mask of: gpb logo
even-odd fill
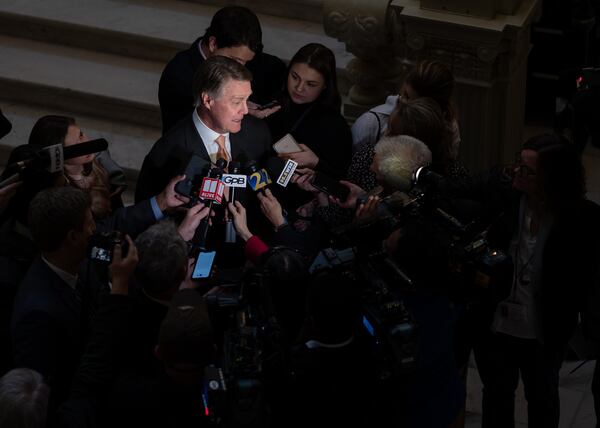
[[[245,188],[247,183],[247,179],[245,175],[237,174],[223,174],[221,181],[226,185],[232,187]]]

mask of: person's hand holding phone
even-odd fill
[[[319,158],[309,147],[304,144],[297,144],[303,150],[299,152],[293,153],[280,154],[279,156],[286,159],[291,159],[298,163],[298,168],[306,168],[315,169],[319,162]]]
[[[163,213],[167,212],[173,209],[181,206],[189,202],[189,198],[183,196],[176,192],[175,187],[179,182],[185,180],[185,175],[180,175],[171,179],[170,181],[164,189],[160,194],[156,196],[156,201],[159,208]]]

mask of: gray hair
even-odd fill
[[[201,97],[204,92],[212,98],[218,98],[224,85],[230,80],[245,81],[252,81],[252,73],[245,67],[236,61],[227,57],[217,55],[208,58],[200,64],[193,78],[193,92],[196,105],[200,105]]]
[[[49,391],[48,386],[44,383],[43,378],[40,374],[33,370],[25,368],[18,368],[10,371],[0,378],[0,426],[4,427],[19,428],[43,428],[46,423],[46,419]]]
[[[176,227],[172,221],[166,220],[152,226],[138,236],[135,242],[139,257],[139,262],[136,268],[135,275],[145,290],[155,295],[160,295],[171,290],[176,290],[178,286],[185,277],[188,260],[188,253],[187,244],[179,234]]]
[[[428,165],[431,161],[431,152],[427,146],[421,141],[413,137],[405,135],[397,135],[399,136],[384,137],[379,140],[375,147],[375,152],[378,156],[378,173],[383,179],[386,185],[395,190],[406,191],[410,189],[412,181],[413,172],[420,167]]]

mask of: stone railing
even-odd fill
[[[526,70],[529,50],[529,30],[532,20],[539,12],[540,0],[504,0],[500,1],[464,0],[324,0],[324,27],[327,34],[344,42],[347,48],[355,57],[346,67],[353,82],[344,106],[346,116],[356,116],[369,107],[382,102],[387,94],[397,92],[406,72],[417,61],[431,59],[443,61],[452,68],[456,81],[454,98],[461,126],[461,158],[472,170],[477,171],[511,159],[521,143],[524,117]],[[468,3],[478,6],[469,9]],[[500,13],[514,11],[513,14]]]

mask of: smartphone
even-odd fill
[[[214,250],[210,252],[200,252],[197,257],[196,261],[192,275],[192,279],[203,279],[209,277],[212,269],[212,267],[216,253]]]
[[[284,154],[301,152],[302,148],[298,144],[292,135],[288,133],[285,135],[278,141],[273,145],[273,148],[277,154]]]
[[[350,190],[338,181],[331,178],[317,171],[311,184],[316,188],[321,191],[329,195],[336,197],[342,201],[346,200],[349,194]]]
[[[275,100],[273,101],[272,101],[263,105],[258,105],[257,108],[259,110],[263,110],[267,109],[280,105],[280,102]]]
[[[207,160],[195,154],[192,154],[186,167],[185,172],[186,178],[182,181],[178,182],[175,187],[175,191],[183,196],[190,197],[194,196],[194,191],[200,189],[202,180],[207,174],[210,167],[210,161]]]

